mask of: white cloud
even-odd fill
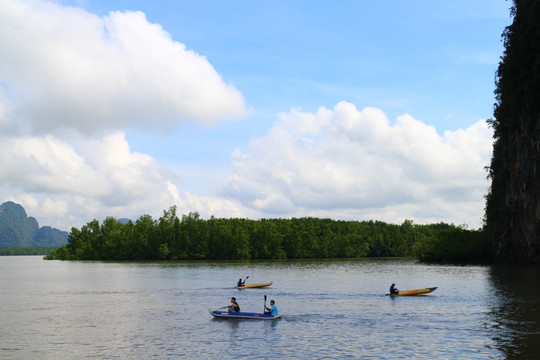
[[[184,121],[210,125],[220,120],[245,115],[246,107],[242,94],[231,85],[226,83],[206,59],[173,39],[157,24],[150,24],[142,12],[112,12],[102,18],[81,9],[63,6],[55,2],[38,0],[1,0],[0,6],[0,123],[0,200],[18,202],[43,225],[50,225],[65,229],[108,216],[136,218],[144,214],[158,216],[171,205],[179,203],[181,212],[228,209],[232,213],[236,213],[230,201],[187,194],[183,200],[176,186],[177,176],[151,156],[131,151],[124,134],[125,130],[134,127],[145,130],[165,131]]]
[[[0,194],[10,194],[0,198],[0,202],[13,201],[22,205],[29,215],[37,218],[41,226],[48,225],[65,230],[81,226],[94,219],[102,220],[109,215],[119,218],[127,217],[135,220],[143,214],[150,214],[156,219],[172,205],[177,205],[179,216],[197,210],[205,219],[211,216],[222,217],[237,217],[256,216],[255,211],[244,207],[238,202],[210,196],[200,196],[185,192],[182,197],[176,185],[178,180],[175,174],[150,156],[131,151],[123,133],[113,133],[98,139],[74,135],[69,142],[50,135],[43,137],[32,136],[15,138],[0,136],[0,162],[3,166],[0,171]]]
[[[242,116],[246,110],[244,100],[239,91],[224,81],[207,60],[171,38],[159,25],[149,23],[142,12],[111,12],[108,16],[100,17],[79,9],[39,0],[1,0],[0,5],[0,191],[0,201],[17,201],[42,224],[66,229],[109,216],[136,218],[143,214],[158,215],[175,203],[180,214],[197,210],[202,216],[233,217],[313,216],[349,219],[368,219],[397,222],[407,219],[429,223],[443,221],[480,226],[488,183],[483,167],[489,164],[492,146],[491,131],[483,121],[467,128],[439,135],[433,127],[404,114],[392,125],[381,110],[368,107],[359,112],[353,104],[341,101],[333,110],[321,108],[315,113],[293,111],[281,114],[267,136],[252,141],[248,152],[237,151],[233,154],[234,174],[223,185],[222,196],[201,196],[179,190],[177,176],[152,156],[131,151],[123,132],[132,127],[164,131],[184,121],[212,124],[224,118]]]
[[[186,214],[192,211],[196,211],[204,218],[209,218],[212,216],[219,218],[256,218],[259,213],[252,209],[246,208],[236,201],[213,196],[199,196],[186,192],[183,199],[179,199],[176,203],[183,214]]]
[[[0,138],[0,161],[4,165],[0,174],[0,183],[10,187],[11,196],[1,199],[19,202],[41,223],[68,229],[72,226],[78,227],[94,218],[101,220],[106,216],[138,218],[142,213],[157,217],[171,205],[176,204],[180,215],[196,211],[204,217],[272,217],[311,216],[343,219],[378,220],[397,223],[409,218],[418,223],[446,222],[477,227],[481,225],[484,203],[483,197],[488,187],[484,166],[488,164],[491,154],[492,132],[482,120],[466,129],[445,132],[442,137],[431,127],[407,115],[400,117],[392,126],[380,110],[371,108],[358,111],[353,104],[341,102],[332,110],[321,108],[314,114],[294,110],[287,114],[281,114],[266,137],[252,140],[249,152],[236,151],[233,156],[235,173],[224,183],[222,197],[196,195],[186,191],[182,195],[177,186],[178,180],[175,175],[150,156],[131,151],[123,133],[110,134],[96,140],[74,135],[69,142],[50,136],[43,137]]]
[[[49,133],[57,129],[69,129],[87,133],[101,132],[105,129],[122,130],[132,126],[156,130],[165,130],[187,120],[208,124],[212,124],[224,118],[242,116],[246,111],[244,100],[239,91],[225,82],[204,57],[186,49],[185,45],[173,40],[159,25],[149,23],[142,12],[113,12],[102,18],[77,8],[66,7],[46,1],[3,0],[0,5],[0,80],[15,116],[11,119],[20,128],[37,133]]]
[[[475,227],[481,226],[484,204],[483,196],[488,186],[484,166],[489,164],[492,146],[492,132],[483,120],[468,128],[453,132],[447,131],[441,137],[433,127],[416,120],[408,115],[401,116],[393,126],[379,109],[369,108],[359,111],[352,103],[341,102],[332,110],[321,108],[315,114],[296,111],[281,115],[267,136],[251,141],[249,152],[236,151],[233,157],[235,171],[223,187],[223,195],[239,200],[244,206],[277,216],[326,216],[334,218],[355,218],[399,222],[405,219],[412,219],[424,223],[444,221],[459,224],[465,223]]]
[[[3,165],[0,174],[0,183],[10,188],[9,195],[3,201],[11,200],[22,204],[30,215],[40,219],[40,223],[64,228],[74,226],[79,226],[95,218],[102,219],[106,216],[128,217],[132,216],[137,217],[143,214],[159,214],[173,204],[178,191],[174,185],[175,175],[150,156],[130,151],[123,133],[116,133],[105,136],[101,139],[87,139],[82,137],[73,139],[76,146],[49,135],[45,137],[0,138],[0,157]]]

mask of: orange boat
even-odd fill
[[[249,284],[238,287],[236,288],[240,289],[253,288],[258,288],[270,286],[273,282],[267,282],[263,283]]]
[[[416,289],[399,291],[398,293],[394,294],[385,294],[388,296],[410,296],[427,294],[432,292],[436,290],[438,288],[436,287],[432,287],[430,288]]]

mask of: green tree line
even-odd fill
[[[459,227],[442,223],[429,225],[417,225],[406,219],[401,225],[389,224],[379,221],[349,221],[313,218],[271,219],[252,220],[241,218],[211,218],[207,220],[201,219],[198,213],[192,213],[178,217],[174,205],[155,221],[150,215],[143,215],[134,222],[121,223],[112,217],[108,217],[101,223],[96,219],[79,228],[72,228],[66,245],[59,247],[44,259],[77,260],[192,260],[196,259],[215,260],[270,259],[336,258],[414,256],[415,244],[433,241],[440,234],[446,234]],[[429,246],[417,246],[425,256],[428,252]]]
[[[56,247],[0,247],[0,256],[23,255],[45,255],[50,253],[57,249]]]
[[[430,262],[459,263],[487,263],[493,261],[490,238],[485,230],[467,230],[460,227],[449,227],[432,236],[427,237],[415,243],[412,248],[414,256],[421,261]]]

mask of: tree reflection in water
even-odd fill
[[[487,299],[492,311],[488,315],[486,326],[493,329],[493,339],[498,345],[500,350],[505,354],[507,359],[538,359],[540,355],[540,267],[529,266],[493,265],[490,270],[490,279],[494,297]]]

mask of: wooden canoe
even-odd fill
[[[420,289],[406,290],[400,291],[396,294],[385,294],[388,296],[409,296],[422,295],[430,293],[436,290],[438,288],[436,287],[433,287],[429,288],[424,288]]]
[[[253,288],[260,288],[269,286],[274,282],[265,282],[265,283],[247,284],[236,288],[240,289]]]

